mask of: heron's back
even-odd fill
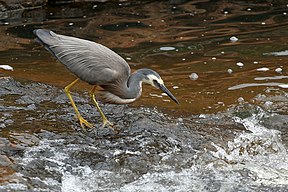
[[[37,38],[36,40],[45,46],[46,49],[50,52],[62,63],[72,72],[82,80],[94,85],[101,85],[116,84],[126,82],[130,75],[130,68],[127,62],[120,56],[113,51],[106,47],[100,44],[90,41],[73,37],[61,35],[54,33],[53,31],[41,29],[33,30]]]

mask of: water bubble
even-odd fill
[[[241,62],[237,62],[236,65],[240,67],[243,67],[245,65]]]
[[[233,42],[239,41],[237,40],[239,39],[235,36],[231,36],[233,37],[230,37],[230,41]]]
[[[0,69],[2,69],[12,71],[14,70],[13,67],[12,67],[8,65],[0,65]]]
[[[229,68],[228,70],[227,68],[227,72],[230,74],[233,73],[233,70]]]
[[[182,61],[185,61],[187,59],[183,58],[182,57]]]
[[[173,89],[178,89],[180,87],[176,86],[173,86]]]
[[[257,61],[252,62],[255,64],[256,64],[260,63]]]
[[[216,60],[216,57],[212,57],[212,60]]]
[[[75,24],[71,22],[72,23],[67,24],[70,26],[73,26]]]
[[[150,96],[155,97],[162,98],[162,95],[155,94],[153,93],[149,93]]]
[[[284,88],[288,88],[288,84],[282,84],[278,85],[279,87]]]
[[[247,11],[251,11],[251,8],[247,8]]]
[[[268,107],[272,105],[274,103],[271,101],[267,101],[263,104],[267,107]]]
[[[264,25],[267,23],[263,22],[260,24]]]
[[[175,47],[171,47],[167,46],[168,47],[160,47],[160,50],[163,51],[171,51],[177,49]]]
[[[245,101],[243,97],[240,97],[236,100],[240,103],[243,103]]]
[[[94,9],[98,7],[98,5],[93,5],[92,9]]]
[[[283,69],[281,68],[277,68],[276,67],[275,72],[280,73],[281,73]]]
[[[216,103],[219,105],[225,106],[224,102],[220,101]]]
[[[191,73],[189,77],[191,80],[197,80],[199,77],[197,73]]]
[[[258,68],[257,71],[268,71],[270,69],[266,67],[262,67],[264,68]]]
[[[200,113],[199,118],[206,118],[206,115],[205,114],[201,114]]]

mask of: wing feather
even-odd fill
[[[38,37],[36,40],[42,44],[63,64],[72,72],[82,80],[87,82],[91,84],[95,84],[102,85],[124,81],[126,81],[130,75],[131,71],[129,66],[127,62],[120,56],[113,51],[106,47],[100,44],[90,41],[73,37],[62,35],[57,34],[52,31],[42,29],[34,30],[34,34]]]

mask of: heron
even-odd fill
[[[82,128],[92,128],[93,124],[90,123],[82,117],[71,95],[70,90],[73,86],[81,80],[93,86],[89,94],[92,101],[101,115],[104,127],[108,125],[113,128],[113,125],[106,117],[100,107],[95,97],[96,88],[99,86],[103,89],[98,92],[101,99],[104,103],[121,104],[128,104],[133,102],[141,96],[142,90],[142,82],[147,83],[161,90],[169,96],[174,102],[178,104],[178,100],[176,98],[166,87],[162,79],[158,73],[151,69],[146,68],[138,69],[132,73],[128,63],[119,55],[110,49],[98,43],[70,36],[61,35],[46,29],[35,29],[33,32],[36,37],[35,40],[42,45],[63,64],[74,74],[78,77],[76,79],[65,87],[65,91],[75,111],[77,117]]]

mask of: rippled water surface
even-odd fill
[[[47,83],[63,87],[75,78],[45,50],[33,42],[32,30],[36,28],[44,28],[51,29],[59,33],[89,39],[101,43],[114,50],[126,59],[133,70],[144,67],[148,67],[154,69],[160,73],[167,85],[179,99],[181,105],[176,106],[158,91],[145,85],[142,99],[133,105],[154,106],[156,101],[158,106],[190,113],[207,113],[225,109],[229,105],[235,103],[239,97],[249,100],[259,93],[264,93],[267,86],[275,87],[275,92],[282,89],[279,85],[287,83],[287,78],[277,79],[277,76],[287,76],[287,31],[288,11],[285,3],[272,4],[265,1],[259,1],[254,4],[241,1],[217,1],[213,2],[205,1],[135,1],[137,2],[86,4],[52,5],[44,8],[24,12],[21,19],[6,19],[1,27],[2,39],[0,63],[14,66],[13,76]],[[196,80],[192,80],[188,77],[194,72],[200,77]],[[257,71],[258,68],[268,67],[269,71]],[[275,77],[275,79],[258,79],[262,77]],[[230,37],[236,37],[238,41],[231,41]],[[240,61],[244,66],[236,66]],[[274,70],[278,68],[278,73]],[[270,85],[266,83],[274,83]]]
[[[22,83],[14,83],[10,79],[1,82],[0,93],[0,115],[1,146],[6,147],[4,152],[13,156],[14,168],[7,168],[0,163],[0,170],[3,177],[0,182],[5,183],[0,190],[41,191],[169,191],[286,191],[288,184],[288,163],[287,154],[288,134],[287,130],[288,46],[288,1],[207,1],[132,1],[125,2],[49,4],[48,6],[25,10],[18,13],[16,9],[0,19],[0,65],[10,65],[15,71],[0,70],[0,78],[11,76]],[[116,135],[104,132],[90,134],[74,131],[69,122],[73,121],[73,110],[69,105],[64,93],[59,90],[76,78],[42,47],[34,42],[32,30],[37,28],[50,29],[58,33],[88,39],[102,44],[112,49],[123,57],[130,65],[133,70],[145,67],[154,69],[161,75],[166,85],[179,100],[180,105],[176,105],[158,90],[148,85],[144,85],[142,96],[139,100],[128,106],[135,109],[114,106],[104,111],[123,126],[122,134]],[[87,118],[95,122],[99,117],[85,99],[76,94],[76,100],[85,111]],[[81,83],[74,88],[80,94],[90,88],[87,84]],[[5,144],[8,140],[21,148],[16,150]],[[20,88],[13,91],[9,86]],[[156,107],[159,111],[146,109]],[[34,97],[33,90],[37,93]]]

